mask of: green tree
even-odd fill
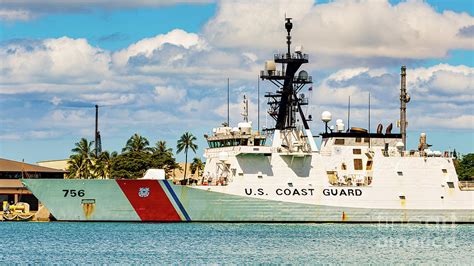
[[[81,178],[82,172],[83,162],[83,158],[80,156],[76,154],[72,155],[71,155],[67,163],[67,168],[68,172],[67,177],[70,178]]]
[[[166,145],[166,141],[157,141],[154,148],[153,149],[153,153],[151,157],[152,161],[152,167],[155,168],[164,169],[167,174],[171,174],[169,173],[174,169],[179,168],[179,164],[177,164],[175,159],[173,155],[172,149],[167,147]]]
[[[111,176],[111,169],[112,159],[117,156],[116,152],[109,153],[108,151],[102,151],[96,159],[95,157],[94,166],[94,174],[96,178],[103,179],[109,179]]]
[[[186,176],[187,172],[187,166],[188,150],[190,149],[195,153],[198,146],[193,142],[196,141],[196,137],[190,133],[189,132],[185,132],[177,142],[177,153],[181,153],[184,149],[185,155],[185,165],[184,174],[185,184],[187,184],[187,180]]]
[[[168,153],[172,154],[172,148],[168,148],[165,141],[164,141],[161,140],[156,142],[155,147],[153,147],[153,152],[156,153]]]
[[[144,151],[130,151],[121,154],[117,156],[111,160],[111,176],[114,178],[137,179],[143,176],[147,169],[152,168],[153,164],[152,158],[152,154]]]
[[[141,136],[137,133],[136,133],[130,137],[127,142],[125,147],[122,150],[122,152],[130,152],[135,151],[135,152],[139,151],[150,152],[153,150],[150,146],[149,148],[149,142],[145,137]]]
[[[92,141],[89,142],[86,138],[82,138],[79,142],[75,143],[75,147],[71,150],[74,154],[71,155],[68,164],[69,178],[83,178],[88,179],[93,178],[93,161],[94,151],[92,148],[94,142]]]
[[[474,176],[474,153],[470,153],[465,155],[463,155],[461,160],[460,160],[456,169],[458,175],[460,180],[469,180],[473,178]]]
[[[192,173],[196,173],[197,170],[198,172],[198,176],[201,176],[204,169],[204,164],[200,158],[196,157],[195,157],[190,165],[190,169]]]

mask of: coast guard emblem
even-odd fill
[[[149,196],[150,192],[150,188],[146,187],[142,187],[140,188],[138,193],[139,197],[145,198]]]

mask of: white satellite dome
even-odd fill
[[[332,114],[328,111],[324,111],[321,115],[321,120],[326,123],[331,121],[332,119]]]

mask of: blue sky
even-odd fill
[[[409,146],[414,149],[420,132],[427,132],[429,142],[438,150],[453,148],[464,153],[474,152],[473,78],[474,74],[474,5],[472,1],[353,1],[349,0],[327,1],[274,1],[268,2],[254,1],[190,3],[186,1],[141,1],[137,3],[126,1],[98,1],[84,6],[80,0],[64,2],[45,1],[39,6],[33,1],[16,2],[6,0],[0,10],[0,53],[3,59],[0,69],[0,157],[30,162],[67,158],[74,143],[82,137],[92,139],[94,123],[94,104],[100,104],[102,142],[105,149],[120,151],[129,136],[137,132],[147,137],[152,144],[159,140],[166,140],[174,149],[179,135],[186,131],[194,133],[199,139],[199,156],[206,145],[202,136],[225,120],[226,78],[231,78],[232,106],[231,122],[238,123],[241,97],[246,93],[251,99],[251,118],[256,125],[256,78],[265,60],[284,48],[284,30],[282,23],[285,13],[295,20],[294,43],[302,45],[310,57],[310,63],[306,68],[314,78],[313,92],[307,92],[312,103],[308,111],[316,118],[324,110],[329,110],[337,117],[345,118],[347,96],[352,95],[354,109],[352,125],[365,125],[367,92],[373,97],[373,128],[379,122],[385,125],[398,119],[399,65],[408,65],[408,88],[413,100],[409,105]],[[311,124],[315,133],[322,131],[322,124],[316,121]],[[262,92],[274,89],[268,84],[262,83]],[[266,118],[263,111],[260,118],[264,125]]]

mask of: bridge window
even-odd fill
[[[361,154],[361,149],[353,149],[353,154],[357,154],[355,155]]]
[[[354,170],[363,170],[362,159],[354,159]]]
[[[363,140],[359,137],[358,136],[355,140],[356,143],[361,143],[362,141]]]
[[[345,143],[344,139],[336,139],[335,141],[335,145],[344,145],[344,141]]]
[[[367,171],[371,171],[372,170],[372,166],[373,162],[374,161],[368,160],[366,164],[366,169]]]

